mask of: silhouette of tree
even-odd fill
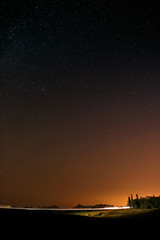
[[[127,205],[128,206],[131,208],[131,199],[129,195]]]
[[[133,196],[131,193],[131,198],[129,195],[127,205],[133,207],[135,209],[151,209],[160,208],[160,196],[156,197],[154,195],[152,196],[141,197],[139,199],[138,194],[136,194],[136,198],[134,199],[133,200]]]

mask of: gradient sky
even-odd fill
[[[0,1],[0,136],[0,204],[9,204],[19,206],[47,206],[55,204],[59,206],[74,206],[80,203],[85,205],[102,203],[118,205],[125,205],[129,194],[150,195],[160,195],[159,185],[160,181],[160,50],[160,6],[160,2],[134,1],[74,0],[73,2],[62,0],[53,1],[43,0],[5,1]]]

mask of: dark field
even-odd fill
[[[101,211],[96,212],[92,213],[86,212],[73,214],[71,213],[47,211],[29,210],[3,209],[0,209],[0,221],[1,235],[15,237],[21,239],[27,237],[28,239],[32,237],[38,240],[40,236],[44,239],[92,239],[93,237],[96,239],[119,239],[117,238],[126,239],[152,239],[159,236],[160,220],[160,210],[146,210],[148,211],[141,210],[137,211],[131,210],[115,210],[107,212]]]

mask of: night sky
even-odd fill
[[[74,0],[73,2],[65,0],[35,0],[13,1],[1,0],[0,5],[0,204],[9,204],[17,206],[47,206],[55,204],[59,206],[74,206],[80,203],[84,205],[102,203],[120,205],[126,205],[129,194],[150,195],[160,195],[160,72],[160,10],[160,1],[102,0]]]

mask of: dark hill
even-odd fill
[[[1,233],[5,238],[10,235],[12,238],[15,237],[19,239],[23,239],[26,237],[38,239],[40,237],[44,237],[44,239],[92,239],[94,236],[94,239],[115,239],[123,237],[123,239],[153,239],[154,236],[158,236],[159,232],[160,210],[151,210],[146,213],[141,213],[131,216],[133,215],[123,217],[113,218],[92,218],[73,215],[69,215],[64,213],[49,211],[20,210],[12,209],[0,209],[0,223]]]
[[[101,204],[91,205],[85,205],[87,206],[79,204],[73,208],[101,208],[110,207],[114,207],[114,205]]]

